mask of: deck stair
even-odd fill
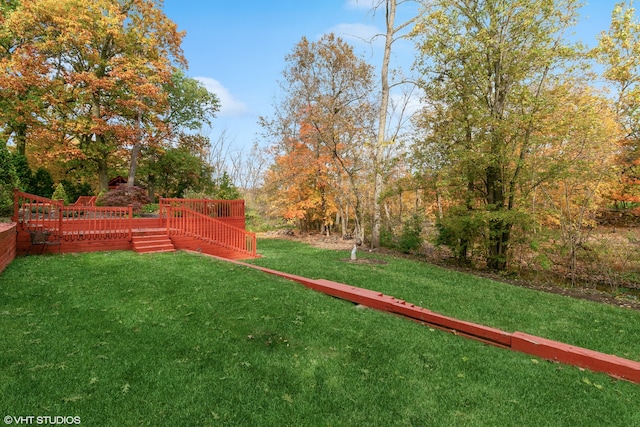
[[[141,253],[175,252],[176,249],[168,235],[157,233],[152,234],[140,234],[132,236],[132,244],[133,250],[139,253]]]

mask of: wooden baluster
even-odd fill
[[[19,189],[15,188],[13,190],[13,202],[14,200],[13,213],[11,219],[11,221],[17,224],[20,222],[18,221],[19,215]]]
[[[133,221],[133,208],[131,203],[129,206],[129,229],[128,240],[131,241],[132,241],[132,237]]]
[[[58,218],[59,216],[58,223],[57,232],[56,234],[58,239],[60,239],[60,235],[62,234],[63,227],[64,207],[64,201],[59,199],[57,209],[58,207]]]
[[[172,213],[171,206],[169,205],[167,205],[166,210],[167,219],[166,220],[166,232],[169,237],[171,234],[170,227],[171,229]]]

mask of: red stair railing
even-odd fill
[[[197,238],[236,252],[256,257],[256,234],[225,223],[215,218],[197,212],[185,207],[176,207],[169,205],[165,205],[166,213],[167,234],[172,235],[182,235]]]

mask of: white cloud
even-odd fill
[[[358,23],[354,24],[342,23],[330,28],[326,33],[334,33],[338,36],[344,39],[350,39],[362,43],[370,43],[372,42],[377,43],[384,38],[378,37],[374,39],[374,36],[381,34],[377,27],[371,25],[359,24]]]
[[[207,90],[215,94],[218,98],[220,100],[221,106],[220,116],[241,116],[249,112],[249,108],[242,101],[238,99],[223,85],[219,81],[209,77],[196,77],[194,78],[203,84]]]
[[[391,94],[391,106],[398,112],[395,114],[399,114],[402,109],[403,111],[403,120],[407,120],[413,116],[423,108],[423,104],[422,99],[420,94],[413,91],[409,94],[405,93],[397,93]]]

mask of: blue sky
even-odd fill
[[[200,80],[221,99],[222,109],[215,121],[210,137],[214,141],[223,130],[235,149],[249,148],[255,140],[260,142],[258,116],[270,116],[274,97],[278,95],[278,82],[286,65],[284,58],[304,36],[313,41],[332,31],[352,44],[361,55],[375,67],[381,62],[380,55],[376,54],[376,46],[361,41],[384,29],[382,10],[374,17],[371,13],[371,0],[164,0],[165,14],[187,33],[182,47],[189,64],[188,75]],[[575,29],[576,37],[592,47],[597,34],[608,29],[615,0],[591,0],[581,9],[582,19]],[[396,62],[410,66],[413,59],[412,45],[408,43],[396,49]],[[404,18],[399,10],[398,23]]]

